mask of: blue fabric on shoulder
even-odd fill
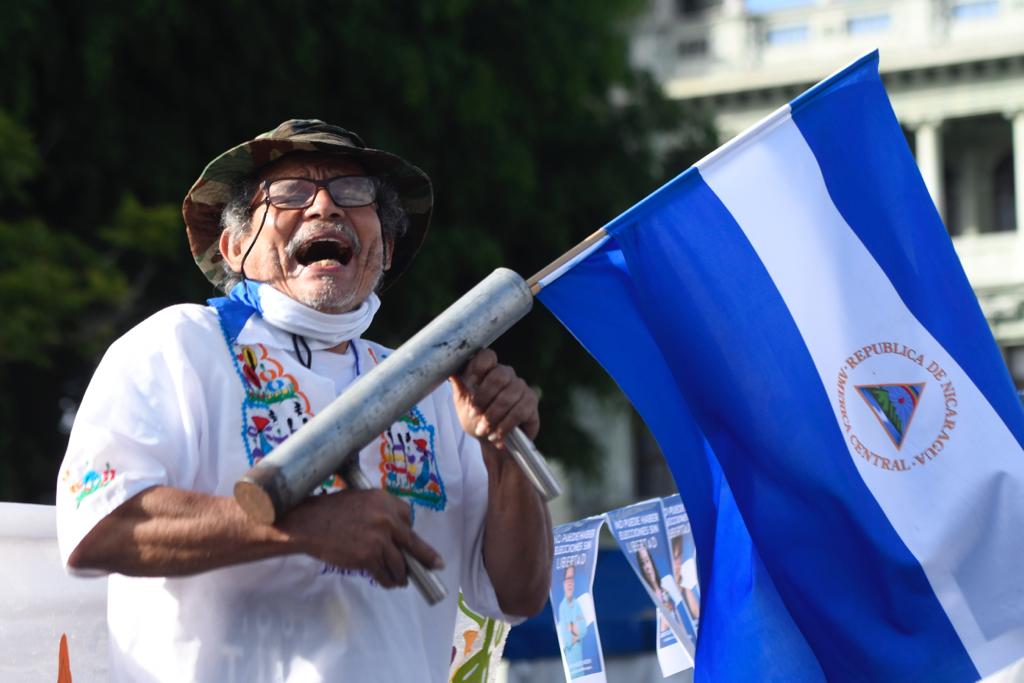
[[[248,280],[244,280],[233,287],[227,297],[210,298],[207,302],[217,313],[222,329],[229,344],[234,343],[248,319],[254,314],[262,316],[262,309],[258,293],[259,283]]]

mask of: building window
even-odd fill
[[[1004,348],[1003,351],[1006,362],[1015,386],[1019,391],[1024,385],[1024,346],[1010,346]]]
[[[699,14],[703,12],[710,7],[718,4],[717,0],[676,0],[676,9],[678,14],[682,16],[691,16]]]
[[[960,196],[955,190],[961,181],[961,175],[959,167],[955,165],[944,166],[943,173],[943,218],[950,236],[958,236],[964,233],[964,227],[960,220]]]
[[[773,46],[791,45],[806,42],[809,37],[809,29],[807,25],[789,25],[769,28],[766,33],[766,43]]]
[[[950,12],[953,19],[958,20],[966,20],[992,17],[998,14],[999,8],[999,4],[998,0],[964,0],[953,3]]]
[[[1012,153],[1003,157],[996,165],[994,176],[994,186],[995,216],[994,227],[995,231],[1012,231],[1017,229],[1015,211],[1014,173]]]
[[[901,129],[903,133],[912,156],[916,159],[917,158],[916,147],[916,136],[913,129],[906,127],[908,126],[901,125]]]
[[[811,5],[822,0],[746,0],[744,4],[748,12],[752,14],[765,14],[780,10]]]
[[[702,56],[706,54],[708,46],[706,39],[701,38],[697,39],[680,41],[677,46],[677,54],[681,57],[689,57]]]
[[[859,35],[870,34],[888,31],[891,24],[890,14],[876,14],[854,17],[847,19],[847,33],[851,35]]]

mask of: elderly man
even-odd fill
[[[361,468],[380,490],[346,491],[338,477],[328,477],[314,495],[271,527],[249,521],[230,495],[234,481],[389,353],[361,337],[381,302],[377,296],[409,263],[425,235],[432,206],[431,182],[422,171],[394,155],[368,148],[350,131],[315,120],[294,120],[230,150],[211,162],[185,199],[183,211],[192,251],[207,277],[229,294],[206,305],[178,305],[159,312],[113,343],[98,368],[78,413],[57,486],[58,528],[62,555],[69,571],[79,574],[110,573],[108,615],[114,677],[126,681],[440,681],[446,678],[459,587],[473,610],[512,621],[541,610],[550,584],[551,537],[546,507],[502,448],[502,436],[518,424],[531,437],[539,430],[536,394],[489,350],[479,353],[460,376],[432,393],[359,453]],[[431,608],[407,581],[403,549],[439,572],[451,595]]]

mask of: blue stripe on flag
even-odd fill
[[[754,680],[816,683],[824,679],[812,653],[784,607],[749,536],[719,466],[693,422],[673,375],[641,316],[625,263],[615,242],[610,240],[593,254],[539,293],[538,298],[557,316],[619,384],[649,426],[666,457],[688,510],[697,549],[698,573],[703,594],[695,676],[697,683],[745,682]]]
[[[890,279],[906,306],[963,368],[992,405],[1019,443],[1024,444],[1024,417],[1009,374],[941,220],[924,185],[915,162],[877,75],[878,54],[874,51],[838,75],[793,101],[793,118],[818,161],[834,205]],[[870,175],[863,173],[864,168],[873,169]]]

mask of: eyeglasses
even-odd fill
[[[261,199],[253,201],[253,206],[265,201],[279,209],[304,209],[311,206],[320,188],[326,188],[332,200],[337,206],[348,208],[366,206],[376,201],[377,185],[374,178],[365,176],[338,176],[329,179],[317,180],[306,178],[281,178],[265,181],[262,185],[264,195]]]

